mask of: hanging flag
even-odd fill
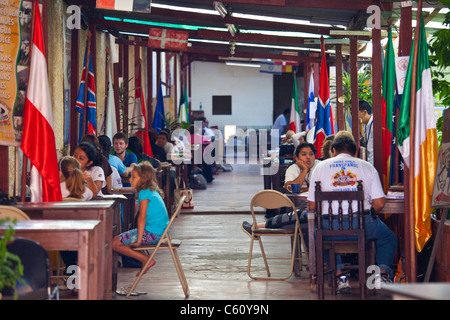
[[[186,87],[185,87],[181,94],[180,99],[179,111],[178,113],[179,117],[178,119],[180,123],[189,123],[189,119],[188,104],[187,92]]]
[[[319,91],[317,113],[317,121],[315,127],[314,141],[314,145],[317,150],[316,158],[322,157],[321,150],[325,137],[334,133],[331,123],[331,110],[329,94],[329,82],[327,69],[325,51],[322,45],[322,57],[320,73],[320,78]]]
[[[158,48],[170,50],[185,51],[187,50],[188,41],[189,35],[187,32],[168,29],[154,28],[150,28],[149,33],[148,46],[152,48]]]
[[[301,132],[300,121],[300,114],[298,102],[298,93],[297,89],[296,76],[294,72],[293,75],[293,80],[294,78],[293,85],[291,108],[290,117],[289,130],[291,130],[295,133]]]
[[[79,90],[76,102],[76,110],[80,113],[79,134],[79,142],[85,134],[90,134],[97,135],[96,110],[96,95],[95,77],[94,75],[92,61],[90,51],[89,54],[89,69],[87,91],[87,111],[86,124],[87,128],[83,128],[83,124],[85,104],[85,84],[86,58],[88,50],[88,45],[86,48],[84,59],[83,68]]]
[[[96,0],[96,8],[98,9],[119,10],[124,11],[145,12],[150,13],[151,9],[151,0]]]
[[[389,186],[389,179],[391,167],[390,166],[390,158],[392,141],[393,125],[393,117],[396,79],[395,66],[395,58],[392,39],[392,28],[389,32],[387,45],[385,54],[382,84],[382,120],[383,166],[383,182],[385,194],[388,190]]]
[[[108,136],[111,140],[116,132],[117,134],[117,127],[116,116],[114,96],[111,73],[112,69],[111,66],[111,62],[108,65],[108,79],[107,98],[105,102],[104,112],[102,114],[101,124],[101,128],[99,134]]]
[[[308,97],[307,107],[306,122],[306,130],[309,130],[313,128],[315,124],[314,121],[316,117],[317,104],[314,98],[314,82],[313,73],[314,75],[313,69],[311,69],[310,76],[309,84]]]
[[[152,157],[153,155],[148,133],[148,129],[146,117],[146,113],[145,102],[142,88],[141,83],[141,63],[136,67],[135,86],[135,101],[133,113],[133,121],[136,125],[131,132],[142,138],[143,144],[143,149],[144,153]]]
[[[31,202],[37,202],[62,201],[59,176],[55,137],[53,129],[52,109],[48,81],[46,56],[45,56],[43,34],[39,6],[36,2],[34,6],[34,11],[33,15],[35,19],[33,28],[34,32],[31,53],[31,58],[23,119],[24,122],[21,148],[32,164],[30,188],[31,190]]]
[[[406,165],[410,167],[410,152],[414,152],[414,164],[410,171],[414,176],[413,192],[414,206],[411,210],[414,214],[414,218],[415,240],[416,248],[420,253],[427,241],[431,236],[431,201],[437,163],[438,153],[438,145],[431,75],[423,17],[422,15],[420,26],[420,38],[413,41],[419,41],[417,57],[417,78],[412,80],[412,69],[413,63],[409,63],[403,97],[401,103],[398,130],[398,146]],[[410,141],[410,116],[411,94],[411,82],[416,80],[417,84],[415,95],[416,99],[414,126],[415,126],[414,141]],[[413,61],[413,50],[411,50],[410,61]]]
[[[156,131],[160,132],[162,128],[166,127],[165,126],[165,122],[164,121],[165,117],[164,106],[163,96],[161,80],[160,82],[159,91],[157,101],[157,103],[155,111],[153,123],[153,127]]]

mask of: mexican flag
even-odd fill
[[[382,129],[383,151],[383,182],[384,190],[386,193],[389,186],[390,157],[393,128],[393,114],[396,83],[395,60],[392,38],[392,31],[390,28],[389,32],[387,45],[385,55],[385,63],[382,81]]]
[[[290,117],[289,130],[291,130],[297,133],[301,131],[300,122],[300,114],[298,100],[298,95],[295,72],[293,77],[294,78],[292,96],[291,108]]]
[[[431,75],[426,38],[423,19],[422,17],[420,33],[419,39],[413,41],[419,41],[417,63],[417,78],[412,80],[413,49],[411,53],[400,110],[398,129],[398,146],[406,165],[410,168],[410,174],[414,174],[414,185],[409,187],[414,189],[413,197],[414,207],[410,211],[414,213],[415,235],[415,239],[416,249],[420,252],[431,235],[431,222],[430,215],[432,211],[431,205],[431,201],[438,156],[438,145]],[[415,112],[415,128],[414,141],[410,141],[410,116],[411,94],[411,85],[412,81],[417,81]],[[413,168],[410,167],[410,151],[414,152],[414,161]]]

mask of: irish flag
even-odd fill
[[[431,201],[438,156],[438,145],[432,86],[431,75],[423,17],[422,17],[420,33],[419,39],[414,39],[414,41],[419,41],[417,63],[417,79],[412,79],[412,51],[410,57],[410,63],[408,67],[405,86],[401,104],[398,128],[398,146],[406,165],[410,166],[410,171],[414,176],[414,185],[410,186],[414,191],[413,201],[415,206],[410,211],[414,213],[415,235],[415,239],[416,249],[420,252],[431,235],[431,222],[430,215],[432,211],[431,205]],[[411,94],[411,85],[412,81],[417,81],[417,89],[415,93],[416,100],[415,109],[415,118],[414,123],[415,127],[414,142],[410,138],[410,116]],[[414,163],[410,165],[410,153],[414,151]]]
[[[292,98],[291,107],[290,118],[289,129],[295,132],[296,133],[301,131],[300,122],[300,114],[298,100],[298,95],[295,72],[294,74],[293,72],[293,78],[294,80],[293,85]]]
[[[55,135],[53,130],[52,109],[48,82],[47,65],[44,48],[44,44],[40,12],[38,2],[34,6],[34,33],[32,47],[28,86],[26,96],[23,120],[24,120],[23,135],[21,146],[24,153],[30,160],[32,165],[30,186],[31,192],[31,201],[34,202],[62,201],[59,177],[59,173],[55,139]]]
[[[385,63],[382,81],[382,129],[383,151],[383,179],[384,191],[387,192],[389,185],[390,158],[393,127],[393,115],[395,92],[396,77],[395,68],[395,59],[392,38],[392,31],[390,28],[389,33],[385,56]]]

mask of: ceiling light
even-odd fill
[[[225,6],[222,2],[218,1],[214,1],[213,3],[215,10],[219,13],[222,18],[225,18],[228,14],[228,12]]]
[[[230,33],[232,37],[236,37],[235,36],[239,31],[234,24],[226,24],[227,27],[229,32]]]
[[[249,67],[253,67],[260,68],[260,64],[243,63],[233,62],[227,62],[229,61],[225,62],[226,65],[231,66]]]

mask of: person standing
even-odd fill
[[[286,108],[283,112],[283,113],[278,116],[275,121],[272,127],[272,129],[276,129],[279,130],[279,136],[280,136],[286,133],[289,128],[289,124],[288,122],[290,119],[290,108]]]
[[[358,114],[359,118],[364,125],[364,135],[362,145],[366,147],[367,153],[367,161],[374,165],[373,148],[373,119],[372,108],[368,102],[364,100],[359,100],[359,109]]]

